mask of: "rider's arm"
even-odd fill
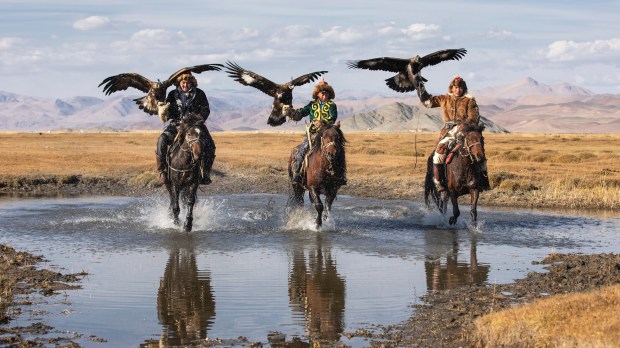
[[[179,110],[179,109],[177,105],[175,96],[174,91],[171,91],[168,95],[165,102],[170,104],[170,106],[168,109],[168,119],[175,120],[176,120],[180,119]]]
[[[210,114],[210,108],[208,100],[205,93],[202,90],[198,89],[197,92],[197,98],[199,98],[197,101],[198,110],[197,111],[202,117],[204,121],[206,121]]]
[[[480,120],[479,110],[475,98],[471,97],[471,99],[468,104],[467,115],[467,121],[465,122],[472,124],[478,124]]]
[[[310,103],[303,107],[298,109],[290,109],[288,115],[289,118],[295,121],[299,121],[304,117],[309,115],[311,111],[311,106],[312,102],[310,102]]]

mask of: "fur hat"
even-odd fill
[[[179,86],[180,82],[184,80],[189,80],[192,85],[192,87],[196,87],[198,84],[196,78],[194,77],[190,71],[187,72],[177,77],[175,84],[177,86]]]
[[[460,86],[463,90],[463,91],[462,95],[466,95],[468,91],[467,85],[465,81],[459,76],[455,76],[451,81],[449,86],[448,88],[448,92],[451,93],[452,93],[452,87],[455,86]]]
[[[317,83],[317,84],[314,89],[312,95],[312,99],[318,99],[318,93],[322,91],[328,92],[329,94],[328,100],[329,99],[334,99],[335,97],[335,93],[333,89],[327,82],[322,79]]]

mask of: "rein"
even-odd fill
[[[194,158],[194,155],[191,151],[191,145],[200,140],[199,137],[192,137],[186,133],[186,141],[182,144],[179,145],[179,135],[178,133],[175,139],[173,147],[172,146],[169,153],[172,153],[175,146],[181,151],[187,153],[192,153],[192,161],[190,167],[187,169],[181,169],[175,168],[171,165],[170,160],[170,156],[167,156],[167,160],[168,168],[173,171],[179,173],[183,173],[190,172],[194,170],[199,161]]]

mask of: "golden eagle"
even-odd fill
[[[286,114],[283,110],[283,105],[292,106],[293,97],[292,92],[295,86],[300,86],[313,81],[323,74],[327,73],[327,71],[318,71],[302,75],[288,82],[281,84],[277,84],[266,78],[251,71],[244,69],[237,64],[230,61],[226,63],[226,71],[230,77],[244,85],[254,87],[260,90],[266,94],[273,97],[274,101],[272,107],[272,111],[268,119],[267,123],[272,126],[278,126],[282,124],[286,121]]]
[[[427,81],[420,74],[421,70],[425,67],[438,64],[443,61],[450,60],[460,60],[468,51],[463,48],[458,49],[448,49],[437,51],[421,57],[417,55],[411,58],[407,59],[386,57],[355,61],[347,61],[348,68],[356,69],[379,70],[393,72],[398,74],[385,80],[388,87],[398,92],[409,92],[415,90],[414,80],[423,81]]]
[[[195,66],[182,68],[174,73],[166,80],[162,82],[158,80],[154,82],[136,73],[124,73],[108,77],[99,84],[99,87],[104,86],[103,90],[106,96],[118,91],[126,90],[130,86],[148,94],[145,96],[133,100],[138,104],[140,109],[149,114],[154,115],[158,113],[157,102],[165,102],[167,89],[175,83],[177,78],[185,73],[192,72],[197,74],[205,71],[209,71],[213,70],[220,71],[223,64],[204,64]]]

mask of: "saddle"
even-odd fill
[[[444,162],[445,165],[449,164],[452,160],[454,156],[460,148],[462,145],[461,143],[457,143],[449,152]]]

